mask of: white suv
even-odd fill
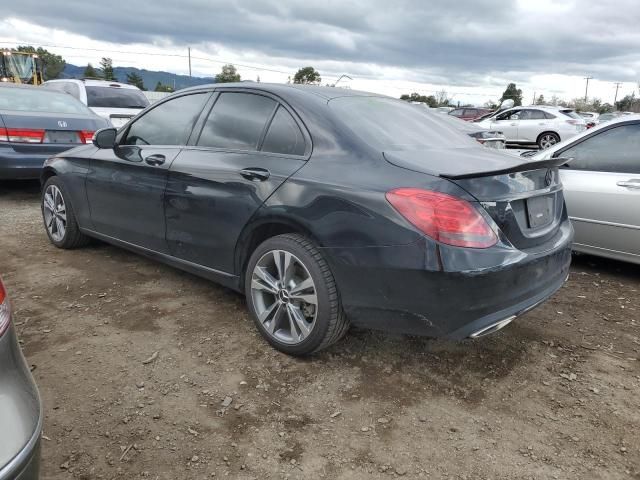
[[[45,82],[42,86],[46,88],[64,92],[72,95],[86,105],[98,115],[109,120],[115,128],[119,128],[149,105],[149,102],[141,90],[134,86],[122,83],[102,80],[86,79],[79,80],[75,79],[60,79]]]
[[[508,144],[536,144],[542,149],[546,149],[559,142],[586,130],[586,121],[573,110],[568,108],[548,106],[522,106],[496,112],[489,116],[476,120],[479,125],[487,129],[500,131],[505,135]]]

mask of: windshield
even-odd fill
[[[60,113],[90,115],[95,115],[80,102],[68,94],[60,93],[40,88],[0,87],[0,110],[52,113]]]
[[[448,122],[443,122],[440,114],[434,114],[423,108],[419,108],[404,101],[381,97],[350,96],[335,98],[329,102],[330,107],[349,128],[364,141],[382,150],[404,150],[424,147],[436,148],[477,145],[470,137],[461,133]]]
[[[87,103],[89,107],[124,108],[134,108],[141,109],[146,108],[150,103],[140,90],[129,88],[116,87],[86,86],[87,98]]]

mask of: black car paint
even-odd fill
[[[380,152],[361,140],[327,108],[332,96],[364,94],[333,89],[241,84],[223,86],[225,90],[248,91],[275,97],[294,115],[309,143],[306,156],[297,157],[196,147],[194,136],[159,168],[146,165],[143,159],[156,147],[118,146],[115,151],[86,146],[48,160],[43,178],[59,174],[67,187],[82,230],[86,233],[203,276],[240,291],[244,268],[257,237],[269,232],[298,231],[308,236],[323,250],[338,285],[344,307],[353,324],[405,332],[462,338],[476,329],[534,306],[560,288],[568,273],[572,232],[561,195],[556,197],[555,228],[533,245],[516,248],[502,231],[497,245],[486,249],[459,248],[440,244],[418,232],[386,201],[385,192],[397,187],[416,187],[454,195],[480,206],[488,220],[507,226],[517,215],[505,194],[539,195],[560,189],[555,166],[552,184],[537,188],[548,169],[520,173],[522,163],[516,159],[475,145],[458,151]],[[242,169],[265,168],[272,174],[265,183],[243,178]],[[445,174],[473,177],[450,180],[438,175],[432,164],[446,166]],[[219,86],[193,88],[186,92],[217,91]],[[465,165],[448,162],[446,157],[457,155]],[[204,120],[206,106],[196,127]]]

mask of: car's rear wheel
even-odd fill
[[[537,143],[541,150],[544,150],[551,147],[556,144],[560,141],[560,137],[556,133],[550,132],[545,132],[538,137]]]
[[[257,248],[249,260],[245,276],[245,291],[250,312],[257,327],[269,343],[282,352],[293,355],[307,355],[325,348],[339,340],[347,331],[348,323],[343,311],[335,281],[327,263],[318,249],[306,237],[296,234],[285,234],[268,239]]]
[[[50,241],[58,248],[69,249],[80,247],[88,243],[89,238],[80,231],[73,208],[69,200],[61,181],[55,176],[48,178],[42,190],[41,206],[45,228]]]

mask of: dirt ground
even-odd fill
[[[61,251],[49,244],[40,219],[38,184],[0,184],[0,272],[12,296],[18,332],[44,401],[43,477],[55,479],[208,479],[222,477],[244,479],[367,479],[400,477],[442,479],[640,479],[640,267],[588,257],[575,257],[568,284],[551,300],[492,337],[457,343],[353,330],[342,342],[310,359],[298,360],[278,353],[261,339],[248,317],[242,296],[198,278],[102,243],[73,251]]]

